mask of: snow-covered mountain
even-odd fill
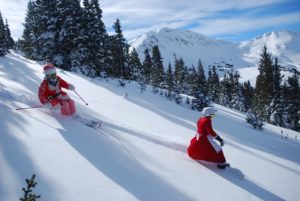
[[[273,32],[265,34],[262,36],[249,41],[242,42],[239,46],[244,52],[243,59],[248,62],[256,65],[259,61],[259,56],[264,45],[266,45],[269,51],[273,57],[277,57],[280,63],[288,67],[295,67],[300,71],[300,33],[296,32],[284,31],[278,32]]]
[[[88,104],[88,106],[72,91],[67,92],[75,102],[78,115],[91,119],[101,119],[105,123],[98,131],[88,127],[71,117],[65,117],[55,112],[51,112],[45,108],[19,110],[15,108],[35,106],[40,104],[37,98],[37,89],[43,78],[41,64],[25,59],[17,54],[10,54],[0,59],[0,201],[17,201],[23,194],[21,188],[25,186],[25,179],[35,173],[38,184],[33,193],[42,195],[42,201],[97,201],[101,200],[118,201],[188,201],[241,200],[245,201],[268,200],[272,201],[285,200],[294,201],[299,200],[300,172],[300,133],[266,124],[264,131],[256,130],[245,123],[244,114],[216,105],[218,112],[213,121],[213,128],[225,139],[224,154],[233,169],[220,170],[213,166],[204,165],[190,159],[186,153],[187,147],[196,130],[195,124],[201,113],[178,105],[159,95],[154,95],[148,87],[144,93],[140,92],[138,84],[134,82],[127,83],[125,87],[119,87],[117,80],[90,79],[76,74],[59,70],[58,74],[67,81],[75,85],[77,91]],[[237,173],[245,174],[245,178],[241,179]]]
[[[263,46],[266,45],[271,54],[278,57],[280,63],[290,66],[294,66],[300,70],[300,33],[295,33],[287,31],[275,32],[270,33],[258,38],[240,43],[236,43],[228,42],[207,37],[199,33],[183,30],[178,30],[167,28],[162,28],[156,32],[152,31],[144,34],[131,42],[131,48],[134,47],[143,61],[144,57],[144,51],[147,47],[150,51],[154,45],[158,45],[162,55],[165,67],[169,62],[174,63],[174,54],[178,57],[182,57],[186,64],[190,67],[193,63],[196,66],[200,58],[205,67],[214,65],[222,69],[233,65],[235,69],[257,66]]]

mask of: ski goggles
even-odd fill
[[[46,75],[47,80],[48,79],[51,79],[56,78],[56,73],[52,73],[54,74],[50,74]]]

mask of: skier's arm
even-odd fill
[[[224,140],[218,135],[214,138],[219,141],[221,146],[225,145],[224,144]]]
[[[42,104],[45,104],[49,102],[47,92],[46,93],[47,87],[47,83],[44,81],[43,81],[40,86],[38,91],[38,95],[39,99]]]
[[[215,131],[214,131],[212,127],[211,120],[209,119],[207,119],[206,125],[206,129],[207,133],[209,133],[214,139],[217,135]]]
[[[60,84],[61,87],[69,90],[74,90],[75,89],[74,85],[68,83],[64,80],[59,77],[58,77]]]

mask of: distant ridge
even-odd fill
[[[196,65],[200,58],[205,67],[208,67],[214,65],[220,68],[233,65],[237,69],[256,66],[258,65],[259,59],[263,47],[265,44],[271,54],[278,57],[280,64],[296,68],[300,71],[300,33],[297,33],[289,31],[283,31],[267,33],[252,40],[239,43],[234,43],[223,40],[220,40],[208,37],[202,34],[186,30],[179,30],[168,28],[163,28],[157,31],[151,31],[142,35],[130,42],[131,47],[136,49],[141,59],[144,60],[144,51],[147,47],[150,51],[154,45],[158,45],[166,68],[169,62],[174,63],[174,54],[177,58],[182,57],[187,66]]]

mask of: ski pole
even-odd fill
[[[19,110],[32,109],[44,107],[41,105],[37,105],[39,106],[25,107],[21,108],[17,108],[14,110]]]
[[[87,107],[88,103],[85,101],[84,101],[82,97],[74,90],[74,91],[77,95],[86,105]]]

